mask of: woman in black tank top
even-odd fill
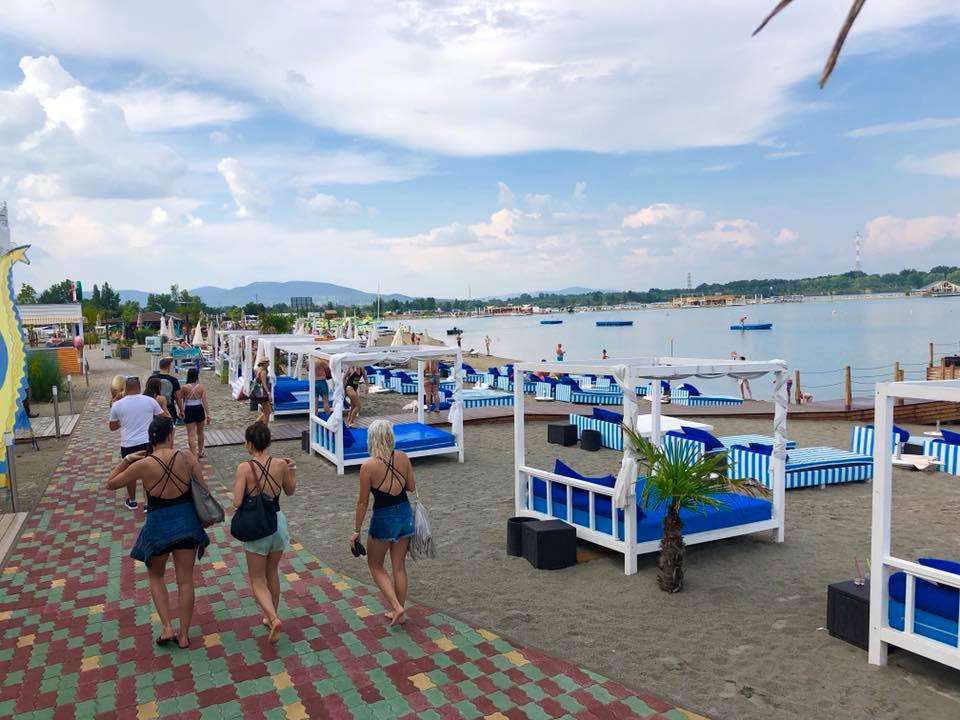
[[[374,505],[368,533],[368,565],[373,579],[382,593],[391,610],[386,614],[392,625],[405,623],[404,608],[408,585],[405,561],[410,538],[414,533],[413,513],[407,493],[415,489],[412,466],[406,454],[394,449],[394,436],[390,423],[384,420],[375,420],[368,429],[368,445],[370,457],[361,467],[354,530],[350,537],[350,545],[359,539],[370,496],[373,496]],[[393,577],[385,570],[384,563],[388,551],[390,555]]]
[[[180,648],[189,648],[189,630],[192,620],[194,600],[193,571],[196,560],[202,557],[209,541],[194,508],[190,482],[192,478],[202,485],[206,485],[200,465],[191,453],[173,449],[173,420],[167,416],[156,416],[149,426],[150,451],[128,454],[117,466],[107,481],[108,489],[117,489],[142,479],[148,514],[129,555],[147,565],[151,595],[163,628],[155,641],[163,646],[175,640]],[[175,634],[171,624],[170,606],[165,579],[167,560],[172,554],[178,589],[179,630]]]

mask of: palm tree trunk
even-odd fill
[[[658,584],[661,590],[672,593],[678,592],[682,589],[684,576],[685,547],[682,534],[682,521],[679,515],[679,508],[675,505],[670,505],[663,519],[663,533],[658,564]]]

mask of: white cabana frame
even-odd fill
[[[960,670],[960,648],[928,638],[915,632],[915,583],[919,579],[960,590],[960,576],[893,556],[891,552],[893,426],[895,400],[906,399],[960,403],[960,380],[879,383],[875,387],[875,431],[871,550],[869,663],[876,665],[886,665],[890,644]],[[905,577],[904,630],[897,630],[889,625],[889,577],[896,571],[904,571]]]
[[[215,353],[215,360],[219,360],[224,354],[228,358],[228,381],[233,384],[239,376],[239,369],[242,363],[243,338],[250,334],[257,335],[257,331],[243,330],[218,330],[216,334]]]
[[[351,340],[341,340],[317,341],[313,336],[297,335],[287,335],[281,340],[270,338],[261,339],[262,354],[270,360],[268,374],[271,379],[271,395],[273,411],[273,416],[305,414],[309,413],[309,407],[302,410],[292,410],[278,409],[275,396],[276,386],[276,371],[279,352],[285,352],[292,361],[287,369],[287,376],[299,379],[302,374],[310,351],[315,349],[336,353],[359,348],[359,341]],[[311,382],[310,388],[314,387]]]
[[[776,543],[784,540],[787,389],[788,367],[784,360],[757,361],[664,357],[641,357],[595,362],[528,362],[514,365],[514,380],[528,372],[541,371],[572,374],[612,374],[623,391],[623,415],[631,427],[637,427],[638,397],[634,390],[641,381],[651,381],[651,442],[660,447],[661,387],[657,380],[679,380],[695,377],[709,379],[726,376],[751,379],[772,373],[774,377],[774,443],[771,461],[772,514],[770,519],[736,526],[684,535],[684,542],[689,545],[764,531],[773,531]],[[548,520],[553,518],[553,483],[566,487],[566,508],[572,508],[572,488],[586,490],[589,498],[589,528],[570,522],[576,530],[578,538],[618,551],[624,555],[624,571],[628,576],[637,573],[637,555],[658,551],[660,540],[636,542],[635,483],[639,469],[637,456],[630,443],[624,443],[624,453],[615,488],[607,488],[593,483],[557,475],[549,471],[528,466],[526,462],[523,382],[514,381],[515,486],[515,515]],[[612,509],[624,509],[624,540],[618,539],[616,516],[611,517],[611,534],[596,530],[595,504],[597,496],[610,497]],[[532,477],[546,482],[546,514],[534,510]]]
[[[317,415],[317,399],[315,394],[310,393],[310,449],[336,465],[338,475],[343,475],[345,467],[362,464],[367,457],[345,459],[342,428],[344,409],[343,369],[345,365],[367,365],[386,360],[397,362],[418,361],[417,422],[423,424],[425,420],[423,373],[425,360],[454,357],[453,376],[455,387],[448,418],[455,441],[453,446],[405,452],[411,458],[424,456],[457,453],[460,464],[464,462],[463,406],[462,397],[463,384],[462,355],[459,348],[419,346],[393,346],[360,348],[342,352],[333,352],[322,349],[312,349],[307,354],[310,387],[314,386],[316,376],[314,358],[328,359],[333,377],[330,381],[331,401],[331,415],[326,421]],[[315,439],[316,428],[333,436],[334,451],[329,450]]]

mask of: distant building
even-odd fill
[[[680,296],[673,299],[672,304],[676,307],[720,307],[744,304],[745,300],[742,296],[737,296],[719,293],[712,295],[698,295]]]
[[[947,280],[942,280],[927,285],[917,290],[911,292],[912,295],[918,295],[930,297],[960,296],[960,284],[955,283]]]
[[[296,311],[301,310],[309,311],[315,307],[315,305],[312,297],[308,296],[295,296],[291,298],[290,305],[292,310]]]

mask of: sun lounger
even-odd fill
[[[685,382],[681,387],[673,389],[670,395],[671,403],[680,405],[697,406],[742,405],[743,399],[734,396],[720,395],[706,395],[702,393],[694,386]]]
[[[872,456],[829,447],[812,447],[789,450],[786,461],[786,489],[865,481],[873,478],[873,460]],[[770,466],[770,445],[756,444],[752,446],[736,445],[727,450],[729,461],[728,476],[735,478],[753,478],[767,487],[771,487]]]
[[[941,462],[940,469],[953,475],[960,475],[960,433],[955,432],[941,428],[941,438],[925,438],[923,445],[925,454],[936,458]]]
[[[565,379],[558,382],[554,390],[554,398],[559,401],[564,401],[576,404],[605,405],[623,405],[623,399],[622,392],[595,390],[585,390],[575,381],[571,379]]]
[[[401,450],[414,457],[418,454],[434,454],[427,451],[455,446],[455,436],[451,433],[429,425],[413,422],[393,425],[396,449]],[[357,460],[367,458],[369,453],[367,445],[367,428],[348,428],[343,425],[344,460]],[[314,425],[314,441],[319,443],[330,452],[335,452],[335,440],[334,433],[320,425]],[[320,414],[324,420],[328,417],[324,414]]]
[[[577,427],[578,438],[582,436],[583,429],[600,431],[602,447],[623,451],[622,427],[623,417],[622,413],[598,407],[594,407],[590,416],[573,413],[569,414],[569,422]],[[679,430],[683,427],[690,427],[710,432],[714,428],[710,425],[661,415],[660,420],[661,433],[666,433],[672,430]],[[651,415],[642,415],[637,418],[637,432],[646,437],[651,435]],[[746,438],[771,440],[765,436],[756,435],[731,436],[728,447]],[[726,438],[719,438],[726,444]]]

